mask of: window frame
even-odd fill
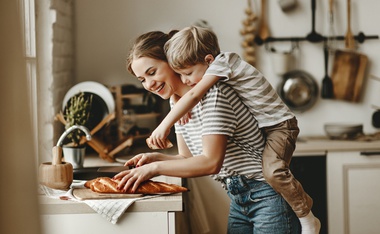
[[[30,101],[29,105],[32,119],[33,142],[36,158],[36,162],[38,162],[38,134],[38,111],[37,105],[38,101],[37,96],[37,67],[36,44],[36,21],[35,0],[19,0],[19,4],[20,14],[22,25],[22,30],[24,45],[24,54],[26,70],[26,75],[28,86]]]

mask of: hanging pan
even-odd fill
[[[318,86],[314,78],[308,73],[304,71],[300,70],[294,70],[284,74],[282,82],[278,85],[278,92],[280,96],[287,106],[292,110],[298,112],[302,112],[307,110],[311,108],[315,103],[317,99],[318,95]]]

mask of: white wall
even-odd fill
[[[77,82],[92,80],[111,85],[126,83],[139,84],[125,69],[125,59],[132,40],[142,33],[153,30],[160,30],[165,32],[187,26],[200,19],[207,20],[219,37],[222,50],[227,51],[234,51],[242,54],[240,30],[242,26],[242,21],[245,17],[244,11],[247,6],[247,1],[241,0],[210,0],[206,1],[162,0],[158,1],[138,0],[83,0],[75,1],[76,13],[76,78]],[[369,78],[369,74],[380,77],[380,52],[380,40],[369,40],[359,46],[359,51],[365,53],[369,58],[368,74],[363,89],[362,101],[358,103],[352,103],[336,100],[327,100],[319,99],[313,108],[303,113],[297,113],[301,130],[300,135],[324,135],[323,126],[325,122],[348,122],[363,123],[365,133],[372,133],[378,130],[371,126],[371,117],[373,112],[372,105],[380,106],[380,82]],[[289,36],[306,36],[311,30],[311,1],[298,1],[298,7],[293,11],[286,13],[281,11],[276,0],[268,1],[268,18],[271,34],[276,37]],[[354,35],[361,31],[368,35],[380,35],[380,28],[374,22],[380,22],[380,16],[377,11],[380,7],[380,1],[374,0],[352,0],[351,27]],[[318,43],[301,42],[297,55],[297,68],[305,70],[313,75],[320,86],[324,74],[322,44]],[[257,49],[258,67],[266,76],[275,88],[282,78],[274,74],[269,54],[262,46]],[[346,0],[335,0],[335,8],[336,33],[342,35],[346,33]],[[323,34],[327,33],[328,18],[327,1],[317,1],[316,20],[316,30]],[[260,1],[252,1],[255,13],[260,17]],[[291,47],[285,43],[271,44],[281,49]]]
[[[54,116],[61,111],[63,98],[68,89],[73,86],[74,80],[74,65],[73,16],[73,4],[71,0],[39,0],[36,6],[36,25],[37,66],[38,80],[37,78],[38,94],[38,105],[37,109],[38,129],[38,149],[39,163],[51,161],[51,151],[65,127],[58,121],[54,121]]]
[[[221,48],[225,51],[233,51],[242,54],[243,50],[240,45],[242,38],[239,32],[242,27],[242,20],[246,18],[244,11],[247,6],[247,0],[195,0],[191,1],[179,0],[162,0],[158,1],[146,0],[82,0],[75,1],[76,45],[76,82],[92,80],[108,85],[122,84],[127,83],[140,84],[125,70],[125,59],[132,41],[140,34],[153,30],[158,30],[166,32],[172,29],[179,29],[189,25],[200,19],[206,20],[218,35]],[[372,133],[379,130],[372,127],[371,122],[371,117],[374,110],[371,105],[380,106],[380,82],[369,78],[369,74],[380,77],[380,40],[369,40],[359,46],[359,51],[365,53],[370,60],[366,79],[363,89],[362,101],[358,103],[352,103],[336,100],[324,100],[319,97],[316,104],[309,110],[303,113],[297,113],[302,136],[311,135],[324,135],[323,124],[329,122],[352,122],[364,124],[364,133]],[[305,0],[298,0],[298,8],[286,14],[280,10],[276,0],[269,0],[268,5],[268,18],[271,34],[276,37],[305,36],[311,31],[311,1]],[[362,31],[368,35],[380,35],[380,27],[375,22],[380,22],[380,0],[352,0],[351,28],[354,34]],[[206,210],[213,210],[208,213],[210,225],[215,233],[221,233],[225,230],[226,212],[228,208],[228,199],[222,191],[205,178],[199,178],[202,188],[213,188],[203,200],[207,205]],[[297,54],[297,63],[296,68],[304,70],[312,74],[320,85],[324,75],[322,43],[314,44],[307,42],[300,42]],[[262,46],[257,49],[258,67],[275,87],[282,79],[273,72],[269,53]],[[318,0],[317,4],[315,29],[322,34],[326,34],[328,25],[327,0],[323,1]],[[340,36],[346,33],[346,0],[335,0],[335,10],[336,31]],[[254,12],[260,17],[260,1],[253,0]],[[279,49],[291,47],[286,43],[270,44]],[[213,203],[215,197],[219,198],[218,202]]]

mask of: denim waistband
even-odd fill
[[[250,191],[261,188],[264,186],[268,185],[269,186],[265,181],[260,181],[250,178],[245,177],[247,176],[242,175],[238,175],[234,176],[228,177],[223,180],[226,185],[227,190],[232,194],[238,194]]]

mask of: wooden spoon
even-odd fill
[[[351,0],[347,0],[347,29],[345,37],[345,47],[348,49],[355,49],[355,42],[351,29]]]
[[[258,31],[258,34],[261,40],[264,41],[269,37],[269,30],[266,17],[266,0],[261,0],[261,18]]]
[[[334,22],[334,0],[329,0],[329,27],[328,31],[327,44],[330,54],[333,55],[333,53],[336,48],[336,44],[335,35],[336,37]]]

